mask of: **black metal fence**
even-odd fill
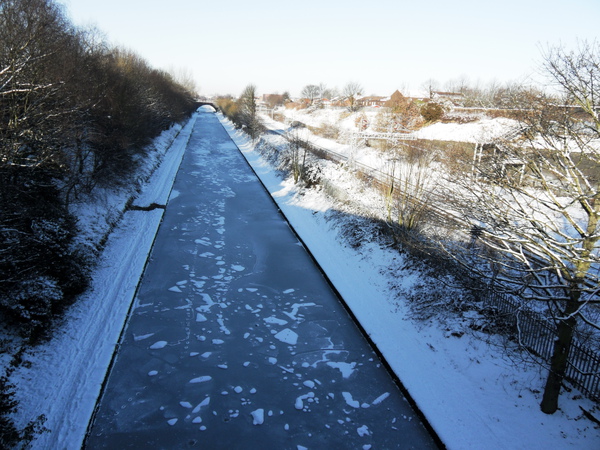
[[[547,361],[551,358],[554,342],[557,335],[555,325],[535,311],[524,309],[521,304],[508,296],[495,292],[490,291],[482,295],[485,305],[492,308],[507,319],[520,344],[529,351]],[[600,401],[600,355],[575,340],[570,349],[566,374],[566,378],[585,395],[595,401]]]

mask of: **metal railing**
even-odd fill
[[[535,311],[524,309],[521,304],[508,296],[494,291],[487,291],[482,296],[485,305],[493,309],[508,320],[509,324],[516,335],[520,345],[532,353],[547,361],[551,358],[554,343],[557,333],[555,325]],[[595,401],[600,401],[600,358],[598,354],[576,340],[571,345],[567,363],[566,378],[585,395]]]

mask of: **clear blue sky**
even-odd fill
[[[471,83],[520,81],[535,74],[540,65],[542,48],[558,45],[575,49],[577,39],[592,41],[597,38],[600,19],[600,0],[425,0],[303,0],[299,1],[269,0],[58,0],[65,5],[73,23],[82,26],[93,25],[105,33],[111,43],[125,46],[135,51],[156,68],[183,68],[193,73],[202,94],[239,94],[248,83],[255,83],[260,93],[288,92],[297,96],[304,85],[322,83],[342,88],[349,80],[363,84],[366,94],[390,95],[394,90],[420,89],[428,78],[438,80],[442,86],[449,80],[466,77]]]

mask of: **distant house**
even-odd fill
[[[357,100],[357,104],[361,107],[382,107],[384,103],[386,98],[381,96],[366,96]]]
[[[331,99],[330,100],[329,106],[336,107],[346,107],[350,106],[348,100],[344,97],[335,97]]]
[[[398,90],[396,90],[391,96],[384,101],[383,106],[390,108],[394,108],[406,103],[408,99]]]
[[[432,99],[439,103],[449,103],[455,106],[462,106],[463,100],[463,93],[448,92],[438,91],[433,91],[432,94]]]

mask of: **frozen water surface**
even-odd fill
[[[214,115],[206,112],[198,118],[144,276],[135,303],[85,444],[87,448],[282,448],[349,448],[435,448],[435,444],[307,254],[279,213]]]

